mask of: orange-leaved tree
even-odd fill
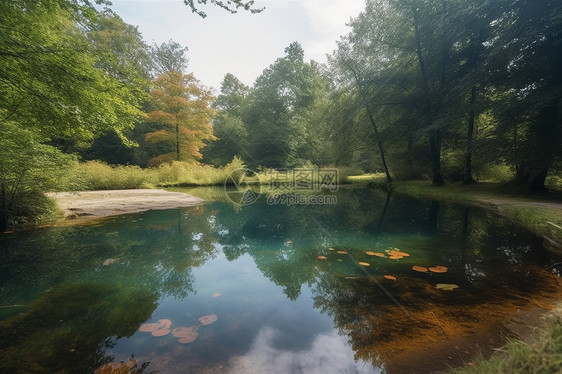
[[[154,157],[149,161],[153,166],[164,162],[179,161],[196,161],[202,157],[199,150],[206,145],[205,141],[216,140],[211,123],[214,113],[211,104],[214,99],[210,90],[204,86],[191,74],[186,74],[176,71],[170,71],[158,76],[154,81],[150,96],[153,110],[147,114],[147,122],[163,125],[163,129],[145,134],[145,140],[149,142],[166,142],[174,144],[175,151]]]

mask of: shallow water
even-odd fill
[[[476,351],[496,346],[509,332],[502,324],[515,314],[538,306],[544,308],[560,294],[559,269],[539,238],[503,218],[478,209],[421,200],[369,190],[354,189],[336,192],[337,205],[268,205],[264,198],[243,208],[219,201],[181,210],[154,211],[112,218],[92,225],[48,228],[0,236],[0,372],[89,373],[109,362],[122,362],[138,372],[181,373],[367,373],[441,370]],[[171,320],[171,328],[192,327],[198,334],[192,343],[182,343],[170,333],[160,337],[138,330],[144,323],[156,323],[163,318]],[[428,267],[439,265],[449,268],[446,273],[413,272],[413,265]],[[410,254],[406,258],[388,259],[392,247]],[[452,292],[435,288],[440,283],[459,285]],[[202,325],[198,318],[215,314],[217,321]],[[384,253],[386,258],[368,255],[367,251]],[[217,190],[209,189],[209,195],[217,195]]]

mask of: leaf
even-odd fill
[[[399,256],[404,257],[411,256],[408,253],[396,250],[391,250],[387,253],[391,256]]]
[[[448,291],[451,291],[457,288],[459,288],[459,286],[455,284],[436,284],[435,288],[444,290]]]
[[[388,254],[391,255],[388,258],[393,260],[397,260],[402,258],[404,257],[400,255],[396,255],[392,254],[392,252]]]
[[[447,267],[438,265],[438,266],[433,267],[429,267],[428,270],[435,273],[444,273],[448,271],[448,269]]]
[[[387,256],[383,253],[378,252],[374,252],[374,256],[381,257],[385,257]]]
[[[394,276],[390,275],[384,275],[383,277],[387,279],[396,281],[398,279]]]
[[[160,324],[156,323],[146,323],[148,324],[144,324],[139,327],[138,331],[143,332],[152,332],[157,330],[160,328]]]
[[[327,248],[329,249],[327,250],[334,251],[334,248],[330,247],[331,248]]]
[[[196,331],[200,325],[192,325],[194,326],[184,327],[180,327],[176,328],[172,331],[172,335],[175,337],[184,338],[192,336],[197,334]]]
[[[376,256],[376,253],[371,251],[366,251],[366,254],[370,256]]]
[[[165,329],[169,329],[172,323],[172,321],[168,319],[160,319],[158,321],[160,328]]]
[[[370,266],[370,264],[365,262],[359,262],[360,265],[365,266]]]
[[[161,329],[154,331],[151,333],[152,335],[157,337],[162,336],[164,336],[170,333],[170,329],[166,328],[167,329]]]
[[[338,254],[347,254],[347,251],[337,251]]]
[[[218,317],[214,314],[209,314],[211,315],[206,315],[198,318],[199,322],[203,325],[208,325],[217,321]]]
[[[328,258],[325,256],[318,256],[317,258],[321,260],[325,260]]]
[[[419,266],[414,266],[413,265],[412,270],[420,272],[427,272],[428,270],[427,268]]]

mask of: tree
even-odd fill
[[[165,125],[168,128],[146,134],[145,139],[150,142],[172,142],[175,147],[174,152],[160,155],[151,160],[152,165],[164,162],[179,161],[194,161],[200,159],[202,156],[199,150],[206,145],[205,140],[215,140],[211,123],[214,113],[211,104],[214,99],[210,90],[205,87],[191,74],[185,74],[175,71],[171,71],[158,77],[154,82],[154,87],[150,93],[153,110],[147,114],[147,122]]]
[[[187,52],[189,47],[184,47],[180,44],[171,40],[170,40],[159,45],[155,43],[151,47],[151,53],[153,64],[153,73],[155,77],[166,73],[170,71],[175,71],[185,73],[187,69],[188,63]]]
[[[213,120],[213,131],[217,139],[206,148],[204,154],[204,160],[209,162],[216,166],[223,166],[230,162],[235,155],[246,159],[248,135],[243,119],[243,114],[249,104],[247,99],[251,89],[229,72],[225,76],[221,84],[221,92],[214,102],[212,107],[216,110],[216,114]]]
[[[261,73],[257,79],[249,96],[249,109],[245,112],[244,120],[248,134],[248,163],[253,167],[263,166],[276,168],[295,167],[305,162],[311,140],[314,135],[314,130],[305,118],[307,110],[313,105],[323,84],[317,64],[304,62],[304,52],[299,43],[294,42],[285,49],[285,56],[278,59]]]
[[[253,8],[255,1],[233,0],[184,0],[184,3],[190,8],[192,12],[197,14],[203,18],[205,18],[206,14],[198,8],[198,4],[207,4],[208,1],[211,5],[215,5],[228,11],[231,13],[236,13],[238,9],[242,9],[246,11],[250,11],[252,13],[259,13],[265,8]]]

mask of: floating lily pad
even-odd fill
[[[375,256],[377,254],[374,252],[370,251],[366,251],[366,254],[371,256]]]
[[[370,264],[365,262],[359,262],[360,265],[365,266],[370,266]]]
[[[391,255],[388,258],[393,260],[397,260],[402,258],[404,257],[400,255],[396,255],[392,254],[392,252],[388,254]]]
[[[184,327],[179,327],[172,330],[172,335],[176,337],[183,338],[188,337],[194,335],[194,333],[197,334],[196,331],[198,329],[199,325],[192,325],[194,326]]]
[[[164,328],[166,329],[161,329],[154,331],[151,333],[152,335],[157,337],[162,336],[164,336],[170,333],[170,329],[168,328]]]
[[[404,257],[411,256],[408,253],[396,250],[390,250],[388,253],[389,255],[394,256],[400,256]]]
[[[217,321],[218,317],[214,314],[209,314],[211,315],[206,315],[201,317],[198,319],[201,324],[204,325],[208,325],[216,321]]]
[[[161,329],[169,329],[171,327],[172,321],[168,319],[162,319],[158,320],[159,325]]]
[[[139,327],[138,331],[143,332],[152,332],[157,330],[160,328],[160,324],[158,323],[146,323],[148,324],[144,324]]]
[[[378,252],[374,252],[374,254],[372,255],[379,257],[385,257],[387,256],[383,253]]]
[[[444,290],[448,291],[451,291],[457,288],[459,288],[459,286],[455,284],[436,284],[435,288]]]
[[[343,251],[339,250],[341,251],[337,251],[338,254],[347,254],[347,251]]]
[[[325,256],[317,256],[318,259],[322,260],[326,260],[328,258]]]
[[[334,248],[330,247],[331,248],[327,248],[329,249],[327,250],[334,251]]]
[[[391,280],[395,280],[394,281],[398,279],[394,276],[390,275],[384,275],[384,278]]]
[[[289,240],[288,240],[284,243],[287,244],[293,244],[293,241]]]
[[[337,259],[338,262],[343,262],[343,260],[341,259]]]
[[[414,266],[413,265],[412,270],[420,272],[427,272],[428,270],[427,268],[420,266]]]
[[[429,266],[428,270],[435,273],[444,273],[448,271],[448,268],[444,266],[442,266],[438,265],[440,266],[430,267]]]
[[[197,331],[193,331],[189,336],[182,337],[177,341],[183,344],[191,343],[192,342],[198,337],[198,333]]]

